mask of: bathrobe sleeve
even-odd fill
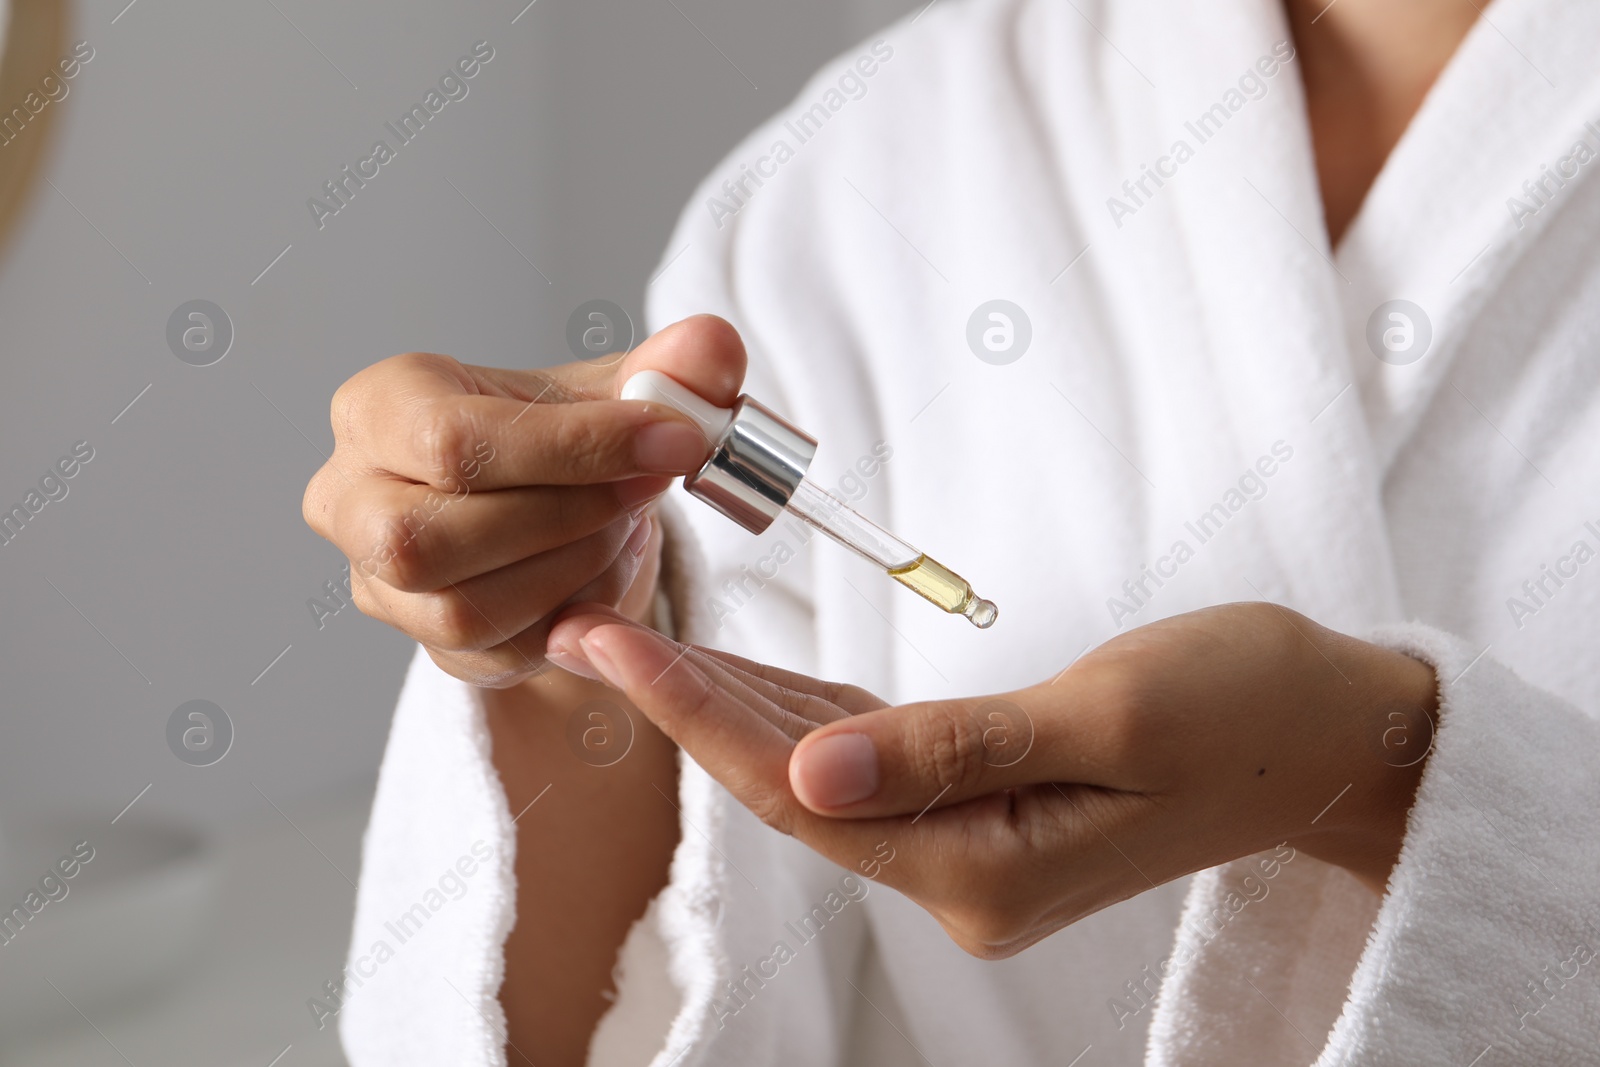
[[[1245,905],[1263,867],[1283,857],[1248,857],[1201,874],[1191,888],[1150,1035],[1148,1062],[1153,1065],[1269,1064],[1386,1065],[1593,1064],[1600,1042],[1600,938],[1592,919],[1600,913],[1600,843],[1592,815],[1600,804],[1600,725],[1593,714],[1540,689],[1466,642],[1418,623],[1374,633],[1369,639],[1433,664],[1439,680],[1440,723],[1410,818],[1402,852],[1382,900],[1341,870],[1299,853],[1282,864],[1268,898]]]

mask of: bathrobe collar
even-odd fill
[[[1579,183],[1595,180],[1600,164],[1600,81],[1592,56],[1593,42],[1600,39],[1600,10],[1593,5],[1564,5],[1545,0],[1501,0],[1485,8],[1386,163],[1339,247],[1336,263],[1351,283],[1344,300],[1348,346],[1369,373],[1359,376],[1377,455],[1385,469],[1396,460],[1431,403],[1493,400],[1456,396],[1447,379],[1462,339],[1474,329],[1487,301],[1503,288],[1507,274],[1557,216]],[[1371,310],[1395,298],[1408,299],[1426,311],[1433,335],[1429,350],[1412,364],[1393,366],[1371,359],[1365,335]],[[1574,169],[1572,178],[1548,178],[1581,140],[1597,162]],[[1588,54],[1578,63],[1556,46],[1561,40],[1588,42]],[[1546,187],[1531,194],[1524,184],[1542,181]]]
[[[1186,270],[1143,270],[1140,283],[1164,308],[1160,331],[1174,358],[1207,360],[1215,369],[1239,454],[1256,455],[1266,441],[1283,440],[1293,445],[1297,476],[1275,483],[1276,506],[1261,509],[1263,558],[1241,599],[1261,596],[1299,608],[1336,627],[1353,629],[1404,617],[1381,498],[1385,475],[1446,379],[1460,336],[1472,328],[1474,312],[1557,209],[1513,220],[1505,199],[1547,159],[1553,167],[1600,109],[1600,77],[1569,63],[1559,70],[1534,47],[1555,32],[1549,0],[1499,0],[1472,29],[1382,170],[1336,253],[1328,244],[1298,62],[1280,63],[1258,99],[1253,78],[1294,41],[1278,0],[1247,0],[1237,4],[1194,7],[1134,3],[1108,5],[1103,26],[1109,42],[1140,42],[1123,50],[1150,100],[1118,105],[1129,130],[1112,132],[1126,173],[1135,174],[1184,142],[1193,152],[1124,226],[1158,228],[1161,238],[1145,243],[1184,258]],[[1385,302],[1399,299],[1421,307],[1433,334],[1425,355],[1407,366],[1381,364],[1367,342],[1368,322]],[[1600,12],[1587,11],[1565,32],[1597,40]],[[1219,103],[1230,112],[1220,128],[1197,127],[1198,118]],[[1114,243],[1120,236],[1108,225],[1101,238]],[[1600,151],[1600,123],[1591,142]]]
[[[1164,345],[1169,361],[1201,361],[1210,368],[1230,442],[1204,442],[1250,459],[1278,440],[1294,450],[1293,475],[1279,478],[1255,515],[1259,538],[1234,599],[1270,599],[1297,608],[1336,628],[1354,629],[1399,616],[1400,604],[1380,499],[1381,471],[1356,391],[1338,289],[1346,287],[1329,254],[1297,66],[1291,61],[1264,78],[1257,63],[1293,46],[1281,9],[1274,0],[1247,0],[1193,10],[1140,3],[1110,6],[1108,37],[1143,40],[1129,59],[1146,77],[1151,112],[1127,104],[1120,166],[1134,175],[1168,155],[1171,176],[1123,227],[1103,235],[1112,246],[1130,236],[1150,254],[1178,259],[1177,269],[1148,269],[1123,257],[1106,257],[1131,275],[1122,284],[1142,285],[1163,315],[1145,342]],[[1267,89],[1255,99],[1240,92],[1241,78],[1259,77]],[[1226,111],[1219,128],[1199,123],[1214,106]]]

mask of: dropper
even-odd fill
[[[754,534],[764,531],[786,510],[884,570],[889,575],[948,613],[961,615],[980,628],[989,628],[998,617],[995,603],[978,597],[966,579],[867,519],[804,477],[817,449],[816,440],[748,395],[740,395],[732,408],[717,407],[662,372],[645,370],[634,375],[622,386],[622,399],[659,402],[676,409],[699,427],[708,442],[708,457],[699,471],[684,478],[685,489]]]

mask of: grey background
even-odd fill
[[[269,991],[244,982],[264,965],[236,930],[206,937],[208,996],[248,1000],[262,1023],[237,1062],[301,1042],[282,1062],[336,1062],[331,1041],[311,1036],[303,1001],[338,967],[353,896],[356,842],[410,643],[348,608],[318,629],[306,605],[344,561],[300,522],[300,493],[331,444],[326,408],[333,389],[362,366],[403,350],[435,350],[487,365],[532,366],[565,360],[565,317],[586,299],[611,298],[634,313],[691,187],[744,133],[784,104],[819,63],[913,6],[900,0],[539,0],[516,19],[525,0],[393,4],[380,2],[99,0],[74,7],[69,41],[88,40],[96,52],[58,105],[44,174],[0,263],[5,385],[0,391],[0,504],[9,508],[80,438],[96,456],[0,555],[4,619],[0,829],[51,816],[104,825],[148,785],[125,820],[202,826],[219,847],[254,856],[278,847],[284,863],[249,878],[284,910],[251,917],[266,936],[317,937],[312,957],[278,960]],[[469,87],[319,232],[305,204],[481,38],[496,52]],[[212,767],[186,766],[168,750],[164,732],[173,708],[195,698],[217,702],[234,722],[233,750]],[[196,297],[224,307],[236,331],[231,353],[209,368],[180,363],[165,344],[167,315]],[[185,1033],[139,1037],[135,1023],[95,1018],[109,1037],[166,1063],[233,1062],[222,1046]],[[73,1062],[123,1062],[91,1034]],[[0,889],[38,874],[7,868],[0,849]],[[71,922],[71,898],[40,920]]]

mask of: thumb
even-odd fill
[[[730,407],[738,396],[747,369],[747,356],[741,337],[732,325],[720,317],[706,314],[687,318],[662,329],[642,343],[612,369],[611,396],[618,396],[627,380],[641,371],[654,370],[665,374],[718,407]]]
[[[929,702],[886,709],[853,716],[812,732],[799,742],[789,761],[790,787],[806,808],[822,814],[873,817],[918,813],[936,803],[943,806],[1042,778],[1040,742],[1033,717],[1016,701],[1003,697]]]
[[[537,400],[553,404],[620,399],[623,384],[641,370],[661,371],[718,407],[731,406],[739,394],[748,363],[742,338],[731,324],[716,315],[701,314],[678,321],[648,337],[619,360],[604,363],[581,360],[533,370],[454,365],[454,369],[431,368],[435,378],[444,378],[458,392],[483,392],[529,401]]]
[[[1004,695],[899,706],[852,716],[812,731],[798,743],[788,763],[791,789],[802,804],[818,814],[855,818],[874,818],[919,813],[1015,787],[1060,781],[1112,786],[1112,776],[1098,758],[1085,758],[1096,745],[1086,736],[1088,723],[1056,693],[1047,707],[1031,691]]]

